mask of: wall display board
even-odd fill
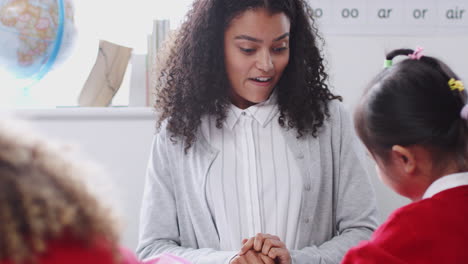
[[[420,34],[425,35],[463,33],[468,34],[468,0],[309,0],[310,5],[312,6],[314,15],[319,26],[325,34],[343,34],[348,35],[365,34],[386,35],[390,34],[399,35],[405,35]]]

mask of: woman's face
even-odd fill
[[[226,69],[230,85],[230,94],[232,103],[238,107],[243,109],[266,100],[281,77],[283,72],[289,61],[289,42],[290,22],[287,16],[283,13],[270,14],[264,7],[259,9],[249,10],[234,18],[226,30],[224,36],[224,50]]]

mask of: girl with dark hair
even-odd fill
[[[387,57],[386,68],[373,80],[363,96],[354,116],[356,129],[359,136],[376,162],[380,178],[399,194],[409,198],[414,202],[394,212],[388,219],[374,234],[370,241],[364,242],[348,252],[343,263],[468,263],[468,172],[468,116],[467,93],[459,77],[445,64],[438,59],[421,55],[421,49],[415,50],[402,49],[391,52]],[[402,55],[410,58],[390,67],[393,58]]]
[[[141,216],[139,254],[143,259],[165,251],[184,257],[195,263],[292,263],[339,263],[347,249],[370,236],[376,226],[374,194],[363,165],[365,155],[355,146],[356,140],[349,118],[335,95],[328,89],[321,52],[318,47],[317,31],[310,8],[305,0],[195,0],[191,10],[169,49],[159,75],[156,106],[161,115],[158,122],[159,132],[155,137],[149,164]],[[243,238],[246,243],[241,253]]]

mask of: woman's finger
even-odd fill
[[[232,261],[231,259],[230,264],[248,264],[248,263],[244,256],[239,256],[235,257]]]
[[[251,238],[247,240],[243,245],[240,250],[238,254],[240,256],[244,255],[247,251],[253,248],[254,240],[254,238]]]
[[[281,241],[269,238],[264,241],[263,246],[261,250],[262,254],[266,255],[268,256],[270,249],[275,247],[278,248],[286,248],[285,244]]]
[[[289,252],[290,251],[285,248],[271,248],[267,256],[278,261],[277,262],[277,263],[282,264],[291,264],[291,257]]]
[[[264,264],[264,262],[261,257],[261,254],[255,251],[251,250],[250,250],[243,256],[241,256],[246,258],[248,264]]]
[[[281,240],[278,236],[269,234],[262,234],[267,238],[269,238],[277,240]]]
[[[269,239],[281,241],[279,240],[281,239],[277,236],[269,234],[259,233],[255,236],[254,242],[254,246],[253,247],[256,251],[260,252],[262,249],[266,239]]]
[[[259,255],[262,260],[264,264],[275,264],[274,260],[267,256],[262,254],[259,254]]]
[[[264,241],[266,238],[266,234],[258,233],[254,238],[254,243],[253,247],[256,251],[260,252],[263,246]]]

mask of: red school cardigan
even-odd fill
[[[61,239],[52,241],[48,244],[47,251],[41,254],[37,258],[37,264],[85,264],[83,263],[92,264],[116,264],[114,260],[112,252],[110,248],[106,243],[100,242],[97,243],[93,246],[84,246],[82,243],[72,239]],[[0,261],[0,264],[13,264],[13,262],[9,260]]]
[[[187,260],[168,254],[163,254],[151,259],[144,261],[139,261],[134,253],[126,248],[119,248],[120,258],[117,263],[109,244],[103,241],[97,243],[93,246],[86,246],[76,240],[64,239],[55,241],[52,241],[48,246],[47,252],[40,255],[36,264],[191,264]],[[0,264],[13,264],[13,261],[0,261]]]
[[[368,264],[375,263],[398,264],[409,263],[413,264],[468,263],[468,186],[461,186],[440,192],[432,197],[410,204],[395,211],[374,233],[369,241],[362,242],[347,253],[341,264]]]

